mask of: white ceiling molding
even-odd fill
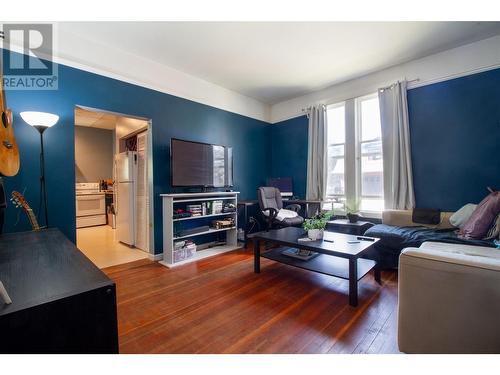
[[[259,101],[201,79],[139,56],[102,44],[89,40],[57,27],[58,33],[54,61],[72,67],[155,90],[242,115],[264,121],[269,122],[270,106]]]
[[[99,44],[110,46],[110,50],[119,50],[214,84],[245,96],[270,105],[297,97],[400,64],[500,34],[500,22],[123,22],[111,23],[88,22],[70,22],[58,24],[62,38],[69,33]],[[129,71],[137,76],[137,67],[128,64]],[[98,55],[92,57],[98,64],[103,58]]]
[[[241,22],[64,22],[55,24],[56,42],[55,62],[159,91],[242,115],[272,123],[299,115],[302,108],[315,103],[337,101],[375,91],[378,87],[399,78],[419,78],[421,82],[428,82],[498,64],[498,37],[500,31],[500,22]]]
[[[302,109],[314,104],[330,104],[376,92],[378,88],[388,85],[399,79],[405,78],[409,80],[418,79],[418,82],[411,83],[408,88],[413,88],[500,67],[500,35],[451,49],[376,72],[313,92],[309,94],[275,104],[271,108],[271,123],[275,123],[303,115]]]

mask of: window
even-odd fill
[[[371,212],[381,212],[384,206],[383,193],[383,164],[379,105],[377,93],[368,96],[352,99],[327,107],[328,146],[327,196],[337,203],[333,206],[344,207],[346,202],[358,202],[360,211]]]
[[[378,95],[357,99],[357,112],[359,138],[358,136],[358,159],[359,163],[357,167],[358,174],[359,188],[358,201],[359,199],[361,211],[382,211],[384,206],[383,195],[383,166],[380,116]]]
[[[345,175],[344,173],[345,161],[345,107],[342,103],[341,105],[329,107],[327,111],[328,131],[328,160],[327,183],[327,195],[330,197],[334,197],[341,198],[345,197]]]

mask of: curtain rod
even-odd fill
[[[309,107],[303,108],[302,107],[301,112],[308,114],[308,113],[313,106],[307,106]],[[414,78],[416,79],[408,80],[407,83],[409,83],[419,82],[421,80],[418,78]],[[394,84],[389,85],[391,86],[387,86],[385,87],[379,89],[382,90],[383,90],[391,88]],[[355,98],[347,98],[349,99],[344,99],[346,100],[353,99]],[[324,103],[323,105],[325,105]]]
[[[379,88],[379,90],[384,90],[392,88],[395,84],[396,83],[394,83],[390,85],[385,87]],[[409,84],[410,83],[412,83],[417,82],[421,80],[419,78],[415,78],[415,79],[405,81]]]
[[[309,112],[313,107],[312,105],[305,108],[302,108],[302,112]],[[325,107],[327,106],[324,104],[317,104]]]

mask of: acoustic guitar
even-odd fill
[[[0,175],[7,176],[13,176],[18,173],[20,165],[19,152],[12,125],[12,112],[7,108],[5,94],[3,87],[3,81],[2,68],[0,65],[0,112],[1,116],[0,133]]]
[[[38,231],[38,230],[42,229],[39,225],[36,217],[33,211],[22,194],[16,191],[13,191],[11,195],[11,200],[13,204],[16,208],[22,208],[28,217],[29,220],[34,231]]]

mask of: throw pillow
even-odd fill
[[[500,212],[500,192],[496,191],[491,193],[481,201],[468,220],[464,224],[458,233],[461,237],[469,239],[483,239],[487,234],[491,226],[493,221]]]
[[[498,214],[487,234],[487,236],[485,239],[489,240],[494,239],[500,239],[500,214]]]
[[[468,203],[455,212],[454,214],[450,216],[449,220],[451,225],[455,227],[462,228],[465,223],[470,217],[474,211],[477,207],[477,205],[476,204]]]

